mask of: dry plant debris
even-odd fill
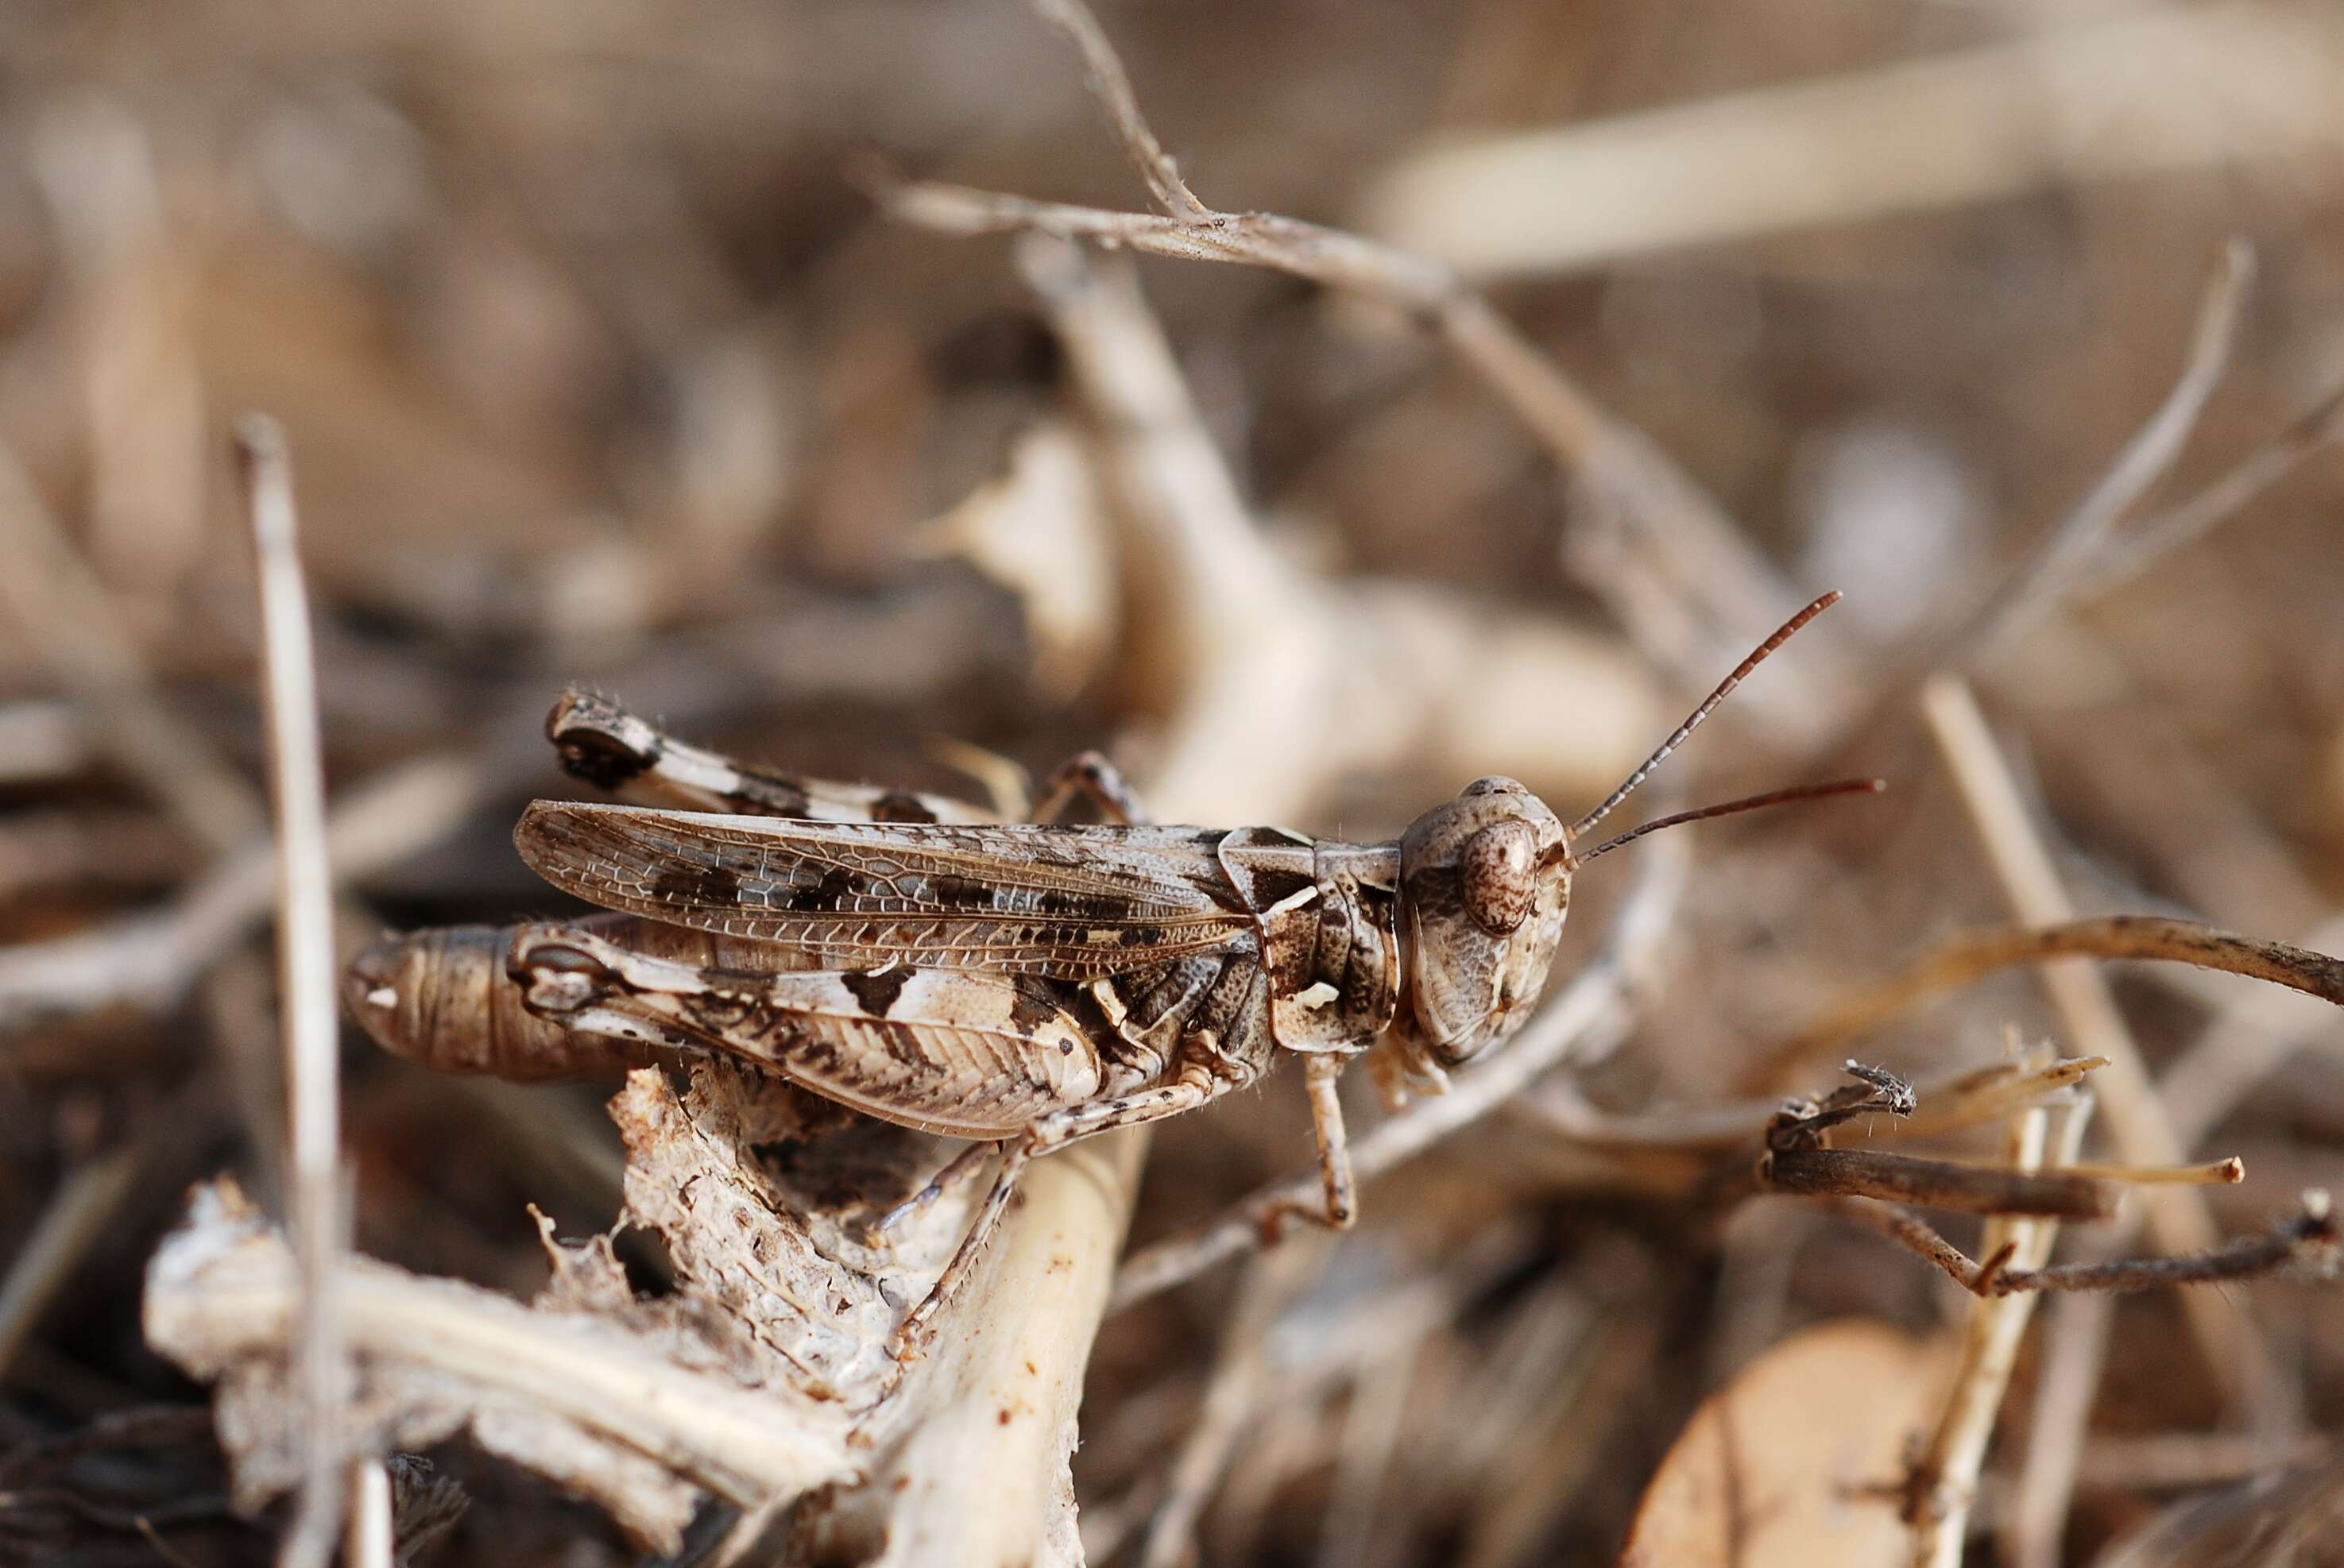
[[[2053,20],[2002,9],[1482,5],[1332,16],[1245,6],[1189,28],[1130,6],[941,0],[904,15],[827,3],[283,12],[196,0],[125,28],[103,4],[0,14],[0,1558],[34,1564],[971,1563],[1419,1565],[1636,1562],[2218,1563],[2329,1552],[2337,1470],[2319,1432],[2344,1392],[2336,1270],[2344,1025],[2344,640],[2339,640],[2337,26],[2313,0]],[[1034,769],[1107,745],[1163,819],[1375,840],[1478,773],[1511,772],[1556,802],[1598,795],[1714,671],[1826,585],[1852,604],[1726,712],[1672,786],[1688,800],[1849,772],[1893,781],[1868,808],[1662,837],[1585,886],[1545,1007],[1505,1049],[1382,1114],[1321,1073],[1038,1161],[929,1355],[905,1366],[887,1341],[964,1232],[980,1181],[877,1225],[957,1151],[725,1065],[588,1049],[514,1003],[470,1067],[533,1065],[526,1090],[429,1073],[322,1033],[323,973],[349,972],[350,1011],[399,974],[345,967],[389,927],[471,932],[428,957],[503,997],[501,921],[569,921],[503,847],[525,799],[556,790],[537,722],[561,690],[566,765],[591,780],[594,722],[642,725],[707,809],[834,777],[848,807],[966,793],[958,821],[1025,815]],[[1301,1129],[1331,1098],[1349,1117],[1360,1226],[1334,1241],[1291,1222],[1323,1194]],[[287,422],[241,488],[223,417],[253,407]],[[298,465],[301,577],[290,573],[282,451]],[[722,779],[725,750],[787,768]],[[253,595],[253,502],[272,588]]]
[[[1704,1402],[1672,1445],[1642,1502],[1620,1561],[1635,1568],[1673,1563],[1687,1568],[1769,1568],[1773,1565],[1894,1563],[1905,1534],[1896,1519],[1861,1494],[1884,1453],[1893,1452],[1926,1417],[1950,1371],[1950,1347],[1859,1318],[1819,1325],[1771,1350]]]

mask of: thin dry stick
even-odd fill
[[[338,1134],[338,1023],[333,940],[331,875],[325,830],[322,753],[316,698],[314,653],[298,547],[291,483],[282,432],[274,422],[255,415],[240,422],[237,444],[257,555],[271,797],[276,820],[279,993],[288,1101],[292,1212],[300,1276],[299,1381],[308,1419],[306,1473],[298,1512],[279,1553],[281,1568],[324,1568],[332,1557],[346,1500],[346,1408],[351,1375],[334,1302],[343,1222]]]
[[[2329,1013],[2307,1022],[2298,1016],[2301,1005],[2274,992],[2257,990],[2241,995],[2209,1020],[2193,1043],[2173,1060],[2164,1074],[2159,1090],[2177,1140],[2184,1148],[2194,1148],[2254,1090],[2295,1056],[2299,1043],[2317,1031],[2333,1036],[2344,1023],[2344,1019]],[[2322,920],[2305,936],[2305,946],[2323,951],[2344,946],[2344,913]]]
[[[388,1472],[380,1460],[369,1458],[352,1466],[350,1473],[350,1494],[343,1561],[345,1568],[394,1568],[392,1493]]]
[[[1945,1271],[1966,1291],[1983,1297],[2049,1292],[2124,1292],[2235,1282],[2294,1271],[2326,1279],[2338,1271],[2337,1230],[2327,1192],[2315,1189],[2303,1193],[2298,1214],[2261,1234],[2238,1237],[2205,1252],[2176,1256],[2103,1258],[2044,1268],[2014,1267],[2009,1256],[1990,1252],[1983,1263],[1972,1260],[1925,1221],[1904,1209],[1865,1199],[1837,1201],[1835,1211],[1899,1242]]]
[[[1971,1308],[1956,1378],[1945,1408],[1909,1479],[1904,1517],[1915,1528],[1909,1561],[1914,1568],[1957,1568],[1983,1459],[2033,1306],[2032,1295],[1978,1300]],[[2060,1108],[2056,1135],[2048,1125],[2054,1112],[2039,1107],[2022,1113],[2012,1131],[2010,1163],[2021,1171],[2063,1163],[2077,1151],[2088,1112],[2088,1101]],[[1982,1248],[1991,1260],[2006,1254],[2018,1266],[2037,1267],[2047,1257],[2058,1229],[2055,1220],[1989,1221]]]
[[[1814,1023],[1765,1050],[1769,1076],[1778,1081],[1942,993],[1959,989],[2007,968],[2066,958],[2174,962],[2262,980],[2344,1007],[2344,960],[2313,950],[2226,931],[2205,924],[2159,916],[2104,916],[2068,920],[2051,925],[1997,928],[1956,935],[1895,976],[1843,999]]]
[[[0,704],[0,784],[12,785],[51,779],[79,771],[92,764],[94,750],[85,721],[63,700],[23,700]]]
[[[2097,1397],[2115,1309],[2113,1294],[2085,1292],[2053,1302],[2040,1353],[2042,1363],[2028,1419],[2024,1460],[2012,1501],[1997,1523],[2000,1550],[2010,1568],[2057,1568],[2091,1410]],[[2093,1242],[2105,1249],[2112,1239],[2096,1236]]]
[[[1857,1196],[1929,1208],[1990,1215],[2036,1215],[2104,1222],[2117,1212],[2117,1191],[2114,1183],[2066,1172],[2033,1174],[2003,1167],[1968,1165],[1869,1150],[1827,1149],[1774,1151],[1763,1161],[1760,1181],[1763,1189],[1785,1194],[1814,1197]]]
[[[1416,1102],[1351,1141],[1352,1173],[1360,1185],[1419,1155],[1509,1101],[1531,1082],[1581,1049],[1598,1049],[1622,1034],[1650,977],[1684,883],[1691,858],[1686,836],[1656,838],[1601,953],[1505,1047],[1491,1059],[1454,1075],[1449,1093]],[[1118,1274],[1109,1310],[1120,1310],[1193,1277],[1224,1260],[1263,1244],[1267,1226],[1278,1216],[1301,1211],[1322,1201],[1320,1178],[1316,1171],[1258,1190],[1216,1221],[1134,1253]]]
[[[1884,216],[2049,189],[2070,192],[2145,175],[2331,156],[2341,118],[2329,68],[2335,48],[2326,9],[2249,4],[2120,7],[2083,13],[2036,8],[1995,14],[2002,41],[1577,123],[1445,136],[1397,157],[1365,186],[1362,226],[1480,274],[1588,271],[1625,257],[1684,247],[1745,246],[1752,238],[1829,225],[1852,234]]]
[[[117,1004],[156,1012],[177,1005],[198,978],[239,941],[270,905],[274,856],[266,839],[221,859],[158,913],[138,913],[72,936],[0,949],[0,1036],[45,1017],[86,1012]],[[449,831],[472,811],[489,785],[477,765],[450,754],[435,754],[389,768],[349,790],[336,804],[327,824],[333,865],[357,875],[402,859]]]
[[[1939,675],[1923,689],[1923,709],[2015,914],[2030,923],[2070,920],[2075,914],[2009,769],[1966,684],[1955,676]],[[2101,973],[2086,964],[2058,961],[2038,971],[2068,1036],[2084,1050],[2110,1060],[2095,1081],[2107,1105],[2112,1135],[2126,1161],[2148,1166],[2178,1165],[2184,1157],[2137,1047]],[[2202,1357],[2218,1385],[2231,1394],[2269,1386],[2268,1357],[2233,1303],[2194,1293],[2183,1302]],[[2220,1235],[2201,1193],[2188,1187],[2156,1189],[2143,1195],[2148,1230],[2160,1251],[2177,1254],[2209,1251]]]
[[[2231,239],[2200,306],[2184,371],[2147,422],[2134,435],[2102,477],[2069,516],[2049,534],[1968,625],[1955,636],[1938,662],[1944,668],[1961,668],[1996,647],[2007,646],[2031,628],[2069,592],[2080,574],[2102,553],[2111,529],[2177,459],[2233,357],[2240,320],[2255,274],[2253,252],[2245,240]]]
[[[2344,387],[2328,393],[2306,414],[2187,499],[2138,525],[2127,538],[2112,543],[2067,588],[2067,597],[2072,603],[2096,598],[2131,580],[2167,554],[2197,540],[2259,497],[2307,458],[2344,437]]]
[[[0,601],[23,628],[60,686],[83,707],[107,751],[143,783],[185,829],[215,852],[234,851],[267,826],[250,787],[157,693],[145,658],[106,591],[11,453],[0,447]]]
[[[1713,662],[1721,647],[1743,647],[1787,617],[1800,600],[1713,500],[1650,439],[1597,406],[1508,320],[1442,266],[1347,233],[1273,214],[1217,210],[1200,201],[1179,176],[1145,119],[1118,58],[1095,20],[1077,0],[1035,0],[1042,17],[1067,33],[1082,54],[1089,84],[1120,144],[1164,210],[1159,213],[1116,211],[1044,201],[934,182],[874,181],[877,198],[898,219],[955,235],[1030,230],[1187,259],[1263,266],[1368,297],[1430,325],[1461,361],[1488,385],[1566,471],[1577,475],[1605,511],[1635,526],[1701,614],[1672,619],[1707,634],[1698,648],[1669,638],[1667,652],[1689,679]],[[1773,709],[1784,724],[1823,729],[1811,695],[1777,689]]]
[[[1383,1560],[1390,1560],[1390,1533],[1383,1527],[1391,1512],[1386,1503],[1390,1492],[1392,1462],[1411,1412],[1409,1396],[1415,1381],[1417,1340],[1399,1343],[1361,1371],[1343,1421],[1333,1478],[1321,1523],[1316,1562],[1322,1568],[1355,1568],[1376,1560],[1378,1545],[1384,1545]]]
[[[1252,1261],[1225,1326],[1197,1418],[1173,1462],[1166,1493],[1149,1523],[1140,1556],[1141,1568],[1177,1568],[1194,1548],[1195,1527],[1258,1408],[1263,1393],[1270,1330],[1321,1267],[1328,1251],[1326,1236],[1309,1234]]]
[[[131,1190],[137,1168],[137,1150],[127,1143],[79,1163],[62,1181],[0,1282],[0,1375],[5,1373],[74,1267],[109,1226],[113,1217]]]

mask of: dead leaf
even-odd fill
[[[1951,1345],[1942,1341],[1923,1342],[1872,1320],[1849,1319],[1811,1329],[1761,1357],[1701,1406],[1648,1486],[1620,1560],[1623,1568],[1864,1568],[1903,1562],[1909,1538],[1893,1508],[1858,1490],[1896,1476],[1903,1445],[1932,1415],[1950,1363]]]

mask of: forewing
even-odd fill
[[[542,801],[525,811],[515,835],[522,858],[548,881],[592,903],[722,934],[793,944],[843,968],[903,962],[938,968],[1083,980],[1190,954],[1246,949],[1257,943],[1255,922],[1230,889],[1210,849],[1219,836],[1188,829],[823,823]]]

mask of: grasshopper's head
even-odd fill
[[[1833,592],[1813,602],[1746,658],[1635,771],[1592,810],[1568,826],[1524,786],[1506,778],[1483,778],[1417,819],[1400,840],[1399,865],[1403,957],[1415,1045],[1436,1068],[1458,1066],[1520,1027],[1541,992],[1556,952],[1568,910],[1572,875],[1588,861],[1659,829],[1710,817],[1825,795],[1878,790],[1877,779],[1844,780],[1783,790],[1663,818],[1581,850],[1575,845],[1634,790],[1761,661],[1839,596]]]
[[[1543,802],[1513,779],[1491,777],[1470,783],[1457,797],[1420,816],[1400,840],[1399,872],[1404,960],[1418,1034],[1441,1065],[1460,1063],[1516,1026],[1540,994],[1561,937],[1568,907],[1571,865],[1565,826]]]

